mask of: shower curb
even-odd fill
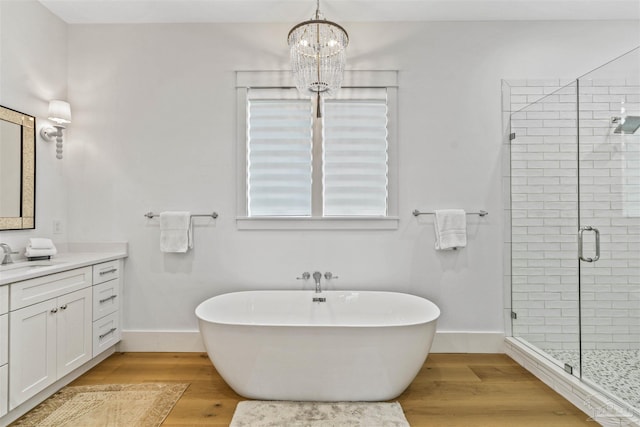
[[[603,426],[630,427],[640,427],[640,417],[614,402],[610,398],[591,388],[579,379],[568,374],[563,370],[513,337],[506,337],[504,345],[505,353],[539,379],[574,405],[587,414],[589,421],[594,421]]]

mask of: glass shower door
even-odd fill
[[[640,58],[637,51],[608,64],[578,80],[579,144],[579,260],[582,379],[619,402],[640,409],[640,131],[636,130],[640,123]]]
[[[578,266],[576,258],[578,247],[576,231],[578,227],[577,96],[577,81],[561,87],[562,81],[556,80],[524,81],[510,88],[511,106],[520,101],[531,102],[511,115],[511,164],[511,261],[512,335],[544,355],[571,374],[578,376],[580,352]]]

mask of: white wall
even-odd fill
[[[37,134],[41,127],[47,124],[48,101],[52,99],[67,99],[67,25],[39,3],[31,0],[18,1],[0,0],[0,105],[31,115],[36,116]],[[67,205],[67,190],[65,174],[65,162],[55,159],[55,144],[42,141],[38,133],[36,143],[36,230],[0,231],[0,241],[8,243],[14,249],[23,252],[29,238],[36,236],[47,236],[53,238],[57,244],[66,242],[66,233],[53,234],[53,219],[59,220],[66,225]]]
[[[333,286],[340,289],[381,289],[415,293],[430,298],[442,308],[439,331],[503,331],[501,133],[501,78],[576,77],[638,44],[638,22],[433,22],[413,23],[344,24],[351,36],[348,65],[352,69],[398,69],[400,78],[399,101],[400,228],[396,231],[237,231],[235,224],[235,103],[234,70],[279,70],[289,68],[286,35],[291,24],[142,25],[69,25],[69,97],[74,109],[74,121],[65,161],[69,174],[69,241],[129,240],[130,256],[126,263],[125,330],[193,330],[197,327],[193,309],[208,296],[239,289],[300,288],[305,284],[294,279],[304,271],[331,271],[340,276]],[[157,221],[143,218],[145,211],[175,210],[220,213],[218,221],[197,220],[194,250],[186,255],[160,254]],[[469,217],[469,244],[466,249],[447,253],[434,252],[432,218],[415,219],[410,212],[416,208],[427,210],[448,207],[489,210],[488,218]]]

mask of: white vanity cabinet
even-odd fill
[[[9,352],[9,410],[13,409],[28,399],[93,358],[92,345],[92,267],[85,267],[9,284],[11,298],[9,319],[10,329]]]
[[[121,261],[115,260],[109,262],[98,264],[93,266],[93,353],[94,357],[113,346],[121,340],[120,315],[119,311],[121,296]]]
[[[8,267],[0,268],[0,426],[7,426],[69,383],[113,354],[121,337],[120,310],[123,281],[123,259],[127,257],[126,243],[107,244],[75,244],[87,248],[87,252],[71,252],[59,254],[50,262],[38,264],[19,261]]]
[[[8,338],[9,334],[8,309],[9,303],[8,286],[0,286],[0,417],[4,416],[8,410],[8,344],[9,346]]]

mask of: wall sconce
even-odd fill
[[[59,100],[52,100],[49,104],[49,110],[48,119],[56,123],[53,126],[43,127],[40,132],[41,137],[46,141],[51,142],[55,137],[56,143],[56,159],[62,159],[63,129],[65,129],[65,125],[71,122],[71,115],[70,104],[67,102]]]

